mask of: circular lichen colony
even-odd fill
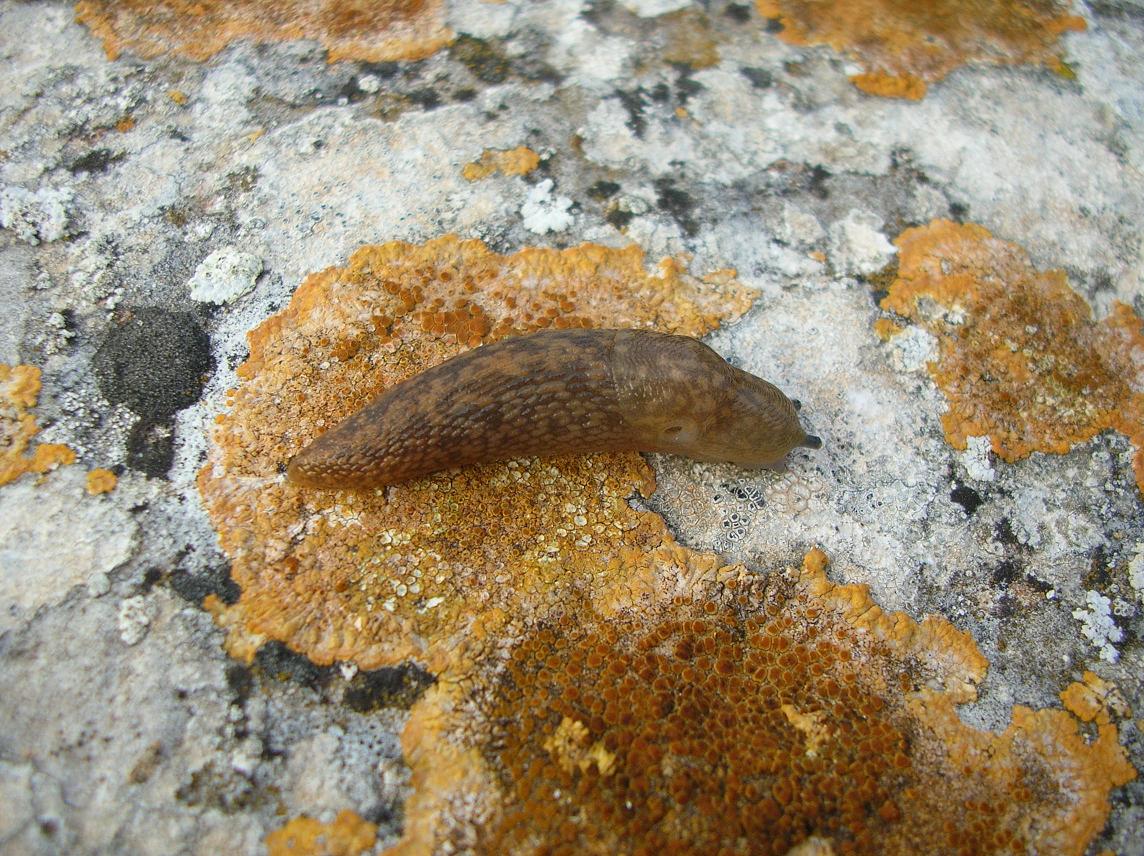
[[[703,601],[678,596],[652,620],[634,612],[610,621],[587,622],[576,608],[549,622],[517,647],[482,710],[489,729],[481,751],[503,794],[500,813],[479,832],[479,851],[489,853],[721,853],[784,854],[813,838],[829,843],[833,853],[1024,853],[1033,841],[1054,841],[1070,798],[1068,780],[1030,736],[1015,731],[1003,739],[967,728],[924,687],[938,675],[932,667],[853,625],[841,611],[791,585],[789,578],[744,582],[734,595]]]
[[[699,335],[748,308],[751,294],[724,271],[696,280],[670,258],[650,273],[638,248],[614,249],[585,244],[565,251],[528,249],[503,257],[479,243],[447,237],[416,245],[397,242],[358,250],[345,266],[312,274],[296,291],[289,305],[250,333],[250,357],[237,371],[243,383],[230,394],[229,410],[217,419],[209,461],[198,482],[242,594],[235,606],[210,605],[232,632],[228,650],[245,658],[266,638],[282,641],[322,664],[341,658],[370,669],[412,657],[436,672],[457,661],[473,638],[472,622],[526,621],[534,605],[560,601],[562,590],[586,577],[605,588],[606,578],[632,579],[634,566],[651,567],[653,551],[672,540],[660,518],[631,508],[625,499],[638,487],[650,492],[650,470],[636,453],[525,460],[449,471],[379,491],[310,490],[288,483],[282,473],[285,463],[308,443],[383,390],[470,347],[535,330],[576,327],[636,327]],[[631,561],[616,560],[627,549]]]

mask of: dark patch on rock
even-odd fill
[[[460,35],[449,48],[450,57],[466,66],[475,77],[485,83],[494,84],[501,83],[509,77],[510,63],[502,52],[484,40],[467,35]]]
[[[140,417],[128,437],[128,466],[153,477],[165,476],[174,457],[172,419],[175,413],[197,401],[213,365],[209,337],[194,314],[153,307],[130,307],[117,314],[116,321],[104,337],[91,363],[101,392],[113,404],[124,404]]]
[[[165,478],[174,460],[174,432],[170,421],[154,422],[147,418],[140,418],[132,428],[127,439],[127,464],[131,469],[142,473],[150,478]]]
[[[810,192],[816,197],[824,200],[830,197],[830,193],[826,185],[827,180],[831,177],[831,173],[821,165],[814,165],[811,170],[809,188]]]
[[[969,213],[969,209],[967,205],[959,202],[951,202],[949,206],[949,214],[951,219],[957,222],[964,222]]]
[[[163,571],[157,567],[150,567],[144,572],[140,586],[141,593],[149,593],[158,582],[163,578]]]
[[[454,101],[461,103],[468,103],[475,99],[477,93],[475,89],[466,87],[456,91],[453,96]]]
[[[200,607],[204,599],[209,595],[214,595],[227,605],[232,605],[238,601],[241,590],[231,577],[229,564],[224,563],[208,568],[204,573],[193,573],[178,569],[168,576],[167,581],[173,591],[183,599]]]
[[[255,657],[255,665],[261,675],[269,679],[297,684],[315,691],[325,689],[333,679],[335,672],[334,667],[325,667],[317,665],[303,655],[290,650],[280,642],[272,641],[260,647]]]
[[[125,155],[123,152],[114,152],[106,148],[96,148],[78,158],[69,165],[69,171],[76,175],[83,173],[94,174],[105,172],[111,165],[124,159]]]
[[[769,18],[765,20],[764,27],[765,32],[772,34],[776,34],[783,31],[785,29],[780,19],[776,18]]]
[[[410,91],[407,95],[409,101],[425,110],[431,110],[440,106],[442,102],[438,93],[432,89],[428,88],[423,88]]]
[[[1089,569],[1084,578],[1083,585],[1089,589],[1105,589],[1112,581],[1110,562],[1103,545],[1097,545],[1090,554]]]
[[[626,124],[636,137],[642,139],[647,126],[647,121],[643,114],[646,102],[646,93],[641,88],[632,91],[616,90],[615,95],[629,115]]]
[[[605,220],[614,227],[621,230],[628,225],[635,216],[633,212],[622,209],[617,206],[613,206],[605,213]]]
[[[984,501],[980,494],[974,489],[966,485],[958,484],[952,488],[950,495],[951,500],[961,506],[968,516],[972,516]]]
[[[255,685],[253,671],[247,666],[240,663],[231,663],[226,666],[225,676],[228,687],[235,696],[235,701],[239,704],[244,704],[251,695]]]
[[[600,201],[606,200],[622,189],[618,183],[606,180],[600,180],[591,185],[586,191],[588,196],[593,199]]]
[[[704,91],[705,87],[699,82],[690,77],[691,69],[688,68],[683,71],[676,82],[676,96],[680,104],[686,104],[690,98]]]
[[[992,581],[994,585],[1001,586],[1006,586],[1015,581],[1020,571],[1018,563],[1009,559],[1004,560],[995,567],[992,574]]]
[[[740,72],[751,84],[753,88],[760,89],[766,89],[771,87],[775,81],[772,73],[765,69],[754,67],[741,67]]]
[[[360,713],[367,713],[380,708],[390,708],[409,709],[436,680],[434,676],[412,663],[405,663],[400,666],[360,672],[351,680],[342,699],[348,707]]]
[[[725,8],[724,12],[725,16],[737,23],[747,23],[750,19],[750,9],[747,5],[735,3],[731,3]]]
[[[688,237],[694,236],[698,231],[698,224],[692,215],[696,204],[689,194],[675,187],[671,179],[665,178],[656,180],[654,184],[657,192],[657,206],[671,216],[680,226]]]
[[[1013,530],[1011,521],[1005,516],[994,525],[994,537],[998,542],[1007,546],[1019,546],[1020,542]]]
[[[101,393],[111,403],[124,404],[137,414],[155,421],[165,420],[199,400],[206,377],[213,367],[209,337],[193,313],[166,310],[158,307],[129,307],[118,313],[116,322],[106,334],[93,359],[93,367]]]
[[[671,97],[671,91],[666,83],[660,82],[655,85],[650,92],[650,96],[652,100],[658,103],[668,103]]]

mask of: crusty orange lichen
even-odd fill
[[[1114,718],[1125,719],[1131,716],[1131,709],[1117,686],[1110,681],[1106,681],[1091,671],[1085,671],[1081,681],[1072,683],[1059,695],[1066,709],[1083,722],[1095,722],[1099,725],[1108,725]]]
[[[921,625],[878,609],[862,586],[839,586],[827,580],[822,552],[813,550],[799,570],[760,576],[726,565],[697,580],[676,563],[659,566],[658,596],[636,598],[607,618],[574,597],[544,616],[478,679],[438,683],[413,711],[402,744],[413,771],[414,795],[406,807],[406,835],[392,854],[466,849],[481,853],[784,853],[815,840],[835,853],[1082,852],[1108,816],[1108,791],[1134,777],[1111,724],[1088,746],[1067,713],[1018,708],[1004,734],[979,731],[960,722],[955,703],[971,699],[985,662],[970,639],[938,618]]]
[[[957,0],[928,0],[924,2],[902,2],[898,0],[755,0],[760,15],[779,19],[784,27],[779,36],[788,43],[799,45],[827,44],[835,50],[849,54],[867,69],[850,79],[859,89],[878,96],[922,99],[928,84],[940,81],[956,68],[971,62],[997,65],[1039,64],[1064,73],[1065,68],[1058,43],[1061,33],[1085,29],[1085,19],[1067,13],[1069,0],[987,0],[967,6]]]
[[[452,34],[446,26],[443,0],[378,0],[369,4],[356,0],[139,0],[78,0],[75,17],[103,41],[108,58],[114,59],[125,49],[145,58],[171,53],[197,60],[206,60],[240,38],[263,42],[308,39],[319,41],[328,49],[328,61],[357,60],[370,62],[425,58],[452,41]]]
[[[91,495],[98,495],[107,493],[113,490],[117,485],[118,480],[116,475],[109,470],[101,468],[96,468],[88,473],[86,479],[86,491]]]
[[[508,150],[485,149],[479,160],[466,164],[462,170],[463,177],[471,182],[486,178],[498,172],[508,176],[524,175],[536,169],[540,161],[539,155],[525,145]]]
[[[29,411],[37,402],[41,388],[41,371],[33,366],[0,364],[0,486],[9,483],[26,473],[45,473],[59,466],[73,463],[76,458],[74,451],[64,444],[38,444],[30,452],[31,440],[39,431],[35,418]]]
[[[268,850],[268,856],[355,856],[373,848],[376,841],[377,826],[363,819],[351,810],[342,810],[330,824],[323,824],[313,818],[303,815],[290,820],[286,825],[268,834],[265,840]]]
[[[925,327],[939,339],[939,357],[928,369],[948,399],[949,409],[942,419],[947,439],[955,448],[966,449],[967,437],[989,435],[994,452],[1005,461],[1015,461],[1035,451],[1061,453],[1107,429],[1113,428],[1130,437],[1137,450],[1134,463],[1137,483],[1144,491],[1144,328],[1129,306],[1117,303],[1108,319],[1096,322],[1085,299],[1070,288],[1063,270],[1037,271],[1021,247],[995,238],[981,226],[940,220],[903,232],[895,242],[899,249],[899,273],[881,305]]]
[[[420,245],[397,243],[362,248],[346,264],[308,277],[286,308],[250,334],[250,357],[238,370],[244,382],[231,396],[231,410],[219,418],[210,459],[198,482],[243,595],[219,619],[234,629],[234,653],[253,654],[251,641],[264,637],[283,641],[320,663],[349,658],[368,669],[414,657],[437,671],[500,632],[498,622],[529,620],[532,604],[559,602],[566,587],[588,578],[598,599],[613,598],[613,587],[646,585],[661,554],[674,546],[660,517],[631,509],[626,499],[634,490],[651,491],[651,472],[640,456],[630,453],[504,463],[448,472],[373,493],[305,490],[285,482],[280,469],[300,448],[381,390],[462,350],[515,333],[551,327],[623,325],[699,335],[749,307],[751,294],[722,270],[700,282],[670,258],[649,274],[641,250],[585,245],[567,250],[528,249],[503,257],[479,242],[446,237]]]

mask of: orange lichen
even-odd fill
[[[874,323],[874,332],[882,341],[888,341],[894,336],[901,332],[905,329],[900,325],[888,318],[877,318]]]
[[[1114,718],[1125,719],[1131,716],[1131,709],[1121,693],[1114,683],[1102,679],[1092,671],[1085,671],[1081,682],[1074,682],[1060,693],[1061,700],[1067,710],[1084,722],[1095,722],[1099,725],[1108,725]]]
[[[957,68],[970,62],[997,65],[1038,64],[1059,72],[1066,67],[1060,55],[1059,38],[1063,32],[1084,30],[1085,19],[1067,13],[1068,0],[986,0],[968,7],[956,0],[930,0],[924,3],[887,0],[755,0],[760,15],[779,19],[784,26],[779,36],[788,43],[798,45],[827,44],[835,50],[849,54],[867,69],[850,79],[861,90],[880,96],[919,99],[925,95],[927,85],[941,80]]]
[[[41,371],[33,366],[0,364],[0,485],[8,484],[26,473],[42,474],[59,466],[73,463],[76,458],[74,451],[64,444],[38,444],[30,451],[31,441],[39,430],[35,417],[28,411],[36,405],[41,388]]]
[[[533,171],[539,164],[540,158],[537,153],[525,146],[521,146],[508,150],[485,149],[479,160],[465,165],[462,170],[463,177],[471,182],[486,178],[498,172],[508,176],[519,176]]]
[[[1002,734],[979,731],[960,722],[955,703],[972,699],[985,662],[970,639],[938,618],[921,623],[878,609],[864,587],[831,584],[821,551],[812,551],[800,569],[760,576],[726,565],[695,579],[682,564],[682,552],[659,567],[658,594],[636,598],[607,618],[574,596],[541,618],[478,678],[438,683],[413,711],[402,743],[413,770],[414,796],[406,806],[407,832],[394,854],[465,849],[483,853],[787,853],[800,846],[839,853],[1082,852],[1109,815],[1108,793],[1135,776],[1110,724],[1090,746],[1065,712],[1015,709],[1011,726]]]
[[[78,0],[75,17],[103,41],[108,58],[115,59],[124,49],[145,58],[171,53],[205,61],[235,40],[248,39],[260,42],[313,39],[326,46],[329,61],[356,60],[373,62],[425,58],[450,42],[453,34],[446,28],[443,0],[380,0],[368,3],[357,0]]]
[[[939,357],[928,369],[950,404],[942,419],[948,443],[965,450],[968,436],[990,436],[993,451],[1005,461],[1015,461],[1036,451],[1064,454],[1076,444],[1112,427],[1130,438],[1137,450],[1134,462],[1137,483],[1144,491],[1144,333],[1140,320],[1127,305],[1116,303],[1109,318],[1096,322],[1085,299],[1070,288],[1063,270],[1037,271],[1021,247],[995,238],[981,226],[940,220],[903,232],[895,242],[899,249],[899,272],[881,305],[925,327],[939,339]]]
[[[351,810],[341,810],[332,823],[324,824],[313,818],[302,816],[292,819],[284,826],[268,834],[265,840],[269,856],[355,856],[374,847],[376,840],[377,826],[363,819]]]
[[[649,581],[674,546],[660,517],[631,508],[626,499],[636,489],[648,494],[654,482],[641,456],[631,453],[520,461],[463,469],[369,493],[303,490],[283,480],[280,468],[305,444],[383,389],[462,350],[512,334],[553,327],[602,326],[642,327],[698,335],[748,308],[752,294],[722,270],[698,281],[670,258],[649,274],[641,250],[585,245],[567,250],[528,249],[503,257],[479,243],[446,237],[420,245],[394,243],[360,249],[345,266],[313,274],[300,286],[289,305],[250,334],[250,358],[237,370],[244,383],[231,394],[231,411],[219,417],[209,463],[200,476],[199,485],[242,593],[239,603],[217,614],[233,630],[234,652],[251,656],[260,637],[281,640],[320,663],[349,658],[368,669],[414,657],[438,672],[504,631],[506,623],[528,621],[534,604],[561,602],[563,590],[587,579],[601,603]]]
[[[98,495],[108,493],[113,490],[117,485],[117,476],[109,470],[101,468],[97,468],[89,472],[86,478],[86,490],[91,495]]]

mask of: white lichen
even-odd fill
[[[981,482],[993,482],[996,476],[992,464],[992,446],[989,436],[969,436],[967,440],[967,447],[960,457],[963,466],[969,479]]]
[[[1072,611],[1073,617],[1082,622],[1081,632],[1098,649],[1100,658],[1111,663],[1117,662],[1120,654],[1114,646],[1123,640],[1123,632],[1115,623],[1112,617],[1111,602],[1109,598],[1093,590],[1087,590],[1086,595],[1087,608],[1077,608]]]
[[[923,370],[927,364],[937,359],[937,338],[923,328],[911,325],[891,339],[893,365],[898,371],[913,372]]]
[[[545,179],[530,189],[527,199],[520,209],[525,228],[534,233],[539,234],[563,231],[571,225],[574,219],[569,209],[573,203],[568,197],[551,195],[554,185],[553,179]]]
[[[196,269],[188,284],[191,298],[198,301],[216,304],[227,304],[232,303],[250,291],[263,270],[262,260],[253,254],[241,251],[234,247],[224,247],[210,254]]]
[[[1130,585],[1135,592],[1138,599],[1144,602],[1144,544],[1138,544],[1135,557],[1128,563],[1128,580]]]
[[[872,273],[882,269],[891,261],[897,250],[881,231],[884,222],[877,215],[867,211],[852,209],[846,217],[834,223],[829,229],[829,254],[836,270],[844,274],[853,275]]]
[[[138,644],[146,635],[152,619],[151,607],[146,598],[140,595],[124,599],[120,605],[117,618],[117,624],[121,641],[130,646]]]
[[[13,230],[18,238],[32,245],[58,240],[65,236],[70,217],[69,208],[74,194],[68,189],[47,187],[34,192],[20,186],[11,185],[0,188],[0,226]]]

